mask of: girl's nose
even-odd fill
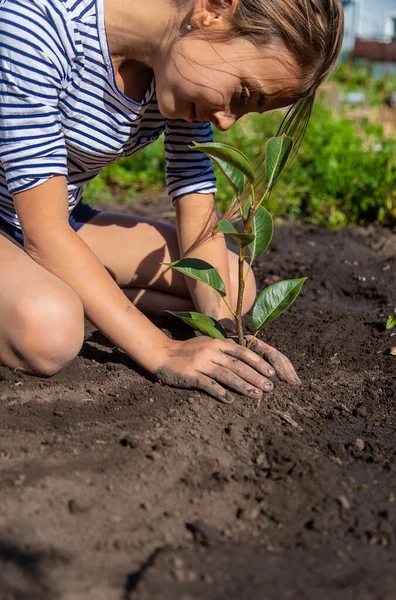
[[[222,111],[219,111],[212,114],[212,123],[217,129],[221,131],[225,131],[229,130],[236,120],[236,117],[230,114],[228,114]]]

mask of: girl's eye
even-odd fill
[[[250,97],[250,93],[249,89],[245,86],[241,89],[240,99],[244,104],[248,104]]]

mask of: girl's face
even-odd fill
[[[226,131],[241,117],[250,112],[263,112],[291,104],[295,99],[299,91],[298,69],[287,50],[280,46],[266,46],[260,49],[241,37],[228,42],[210,42],[190,34],[175,42],[166,55],[162,55],[159,62],[154,66],[158,102],[161,113],[167,118],[191,121],[209,121],[221,131]]]

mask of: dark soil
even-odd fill
[[[396,233],[375,227],[329,232],[316,226],[278,226],[272,247],[256,270],[260,288],[280,278],[309,277],[300,296],[290,310],[266,329],[265,339],[292,358],[304,385],[298,390],[279,383],[260,405],[241,397],[228,407],[199,392],[174,389],[154,383],[90,326],[81,355],[65,371],[47,381],[0,369],[0,600],[164,600],[395,599],[396,593],[396,357],[389,352],[396,344],[396,330],[385,331],[384,321],[396,305]],[[150,205],[142,212],[158,214]]]

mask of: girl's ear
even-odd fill
[[[232,17],[235,12],[239,2],[239,0],[196,0],[193,16],[191,18],[191,24],[194,29],[200,29],[208,27],[214,27],[218,28],[229,27],[230,18]]]

